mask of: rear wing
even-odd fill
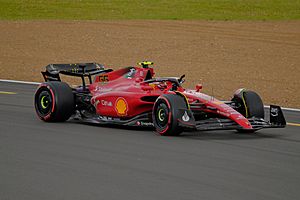
[[[90,85],[92,83],[92,79],[91,76],[109,72],[114,70],[110,69],[105,69],[104,65],[96,63],[76,63],[74,64],[50,64],[45,67],[46,71],[45,72],[41,72],[45,81],[47,82],[50,81],[61,81],[59,74],[63,74],[65,75],[72,76],[81,77],[82,81],[82,84],[85,90],[86,83],[85,85],[85,77],[89,78]]]

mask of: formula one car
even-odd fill
[[[270,105],[270,121],[265,121],[264,106],[261,99],[258,94],[252,91],[244,89],[237,90],[230,101],[220,101],[215,98],[200,92],[202,88],[201,84],[196,85],[196,89],[186,89],[182,87],[185,75],[183,75],[179,78],[173,77],[154,77],[153,62],[143,61],[136,67],[128,67],[118,70],[106,69],[103,65],[94,63],[74,64],[51,64],[46,66],[46,71],[42,72],[45,82],[40,84],[35,94],[34,102],[37,115],[42,120],[48,122],[59,122],[74,119],[86,122],[105,124],[114,124],[130,126],[138,126],[155,127],[156,131],[161,135],[167,136],[172,135],[178,135],[185,130],[236,130],[240,132],[254,132],[263,128],[281,128],[286,126],[286,122],[280,106]],[[67,83],[61,81],[60,74],[81,77],[83,85],[71,88]]]

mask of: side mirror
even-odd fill
[[[181,76],[178,81],[180,85],[181,84],[185,82],[184,77],[185,79],[185,74]]]
[[[202,84],[197,84],[196,87],[196,92],[201,92],[199,91],[203,88]]]

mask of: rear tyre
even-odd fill
[[[41,84],[37,90],[35,94],[34,103],[36,112],[39,118],[44,121],[49,122],[60,122],[68,120],[73,113],[75,109],[75,105],[74,96],[72,90],[67,83],[56,81],[52,81],[50,82],[46,82]]]
[[[180,117],[179,114],[179,109],[187,109],[187,105],[184,98],[181,96],[173,94],[167,94],[160,96],[156,101],[154,105],[152,114],[153,122],[155,128],[158,133],[163,136],[176,136],[180,135],[183,131],[183,128],[178,126],[178,121],[176,120]]]
[[[240,89],[236,91],[232,100],[233,101],[236,103],[237,107],[237,109],[236,110],[241,113],[244,117],[249,118],[255,117],[256,118],[264,118],[264,106],[262,100],[258,94],[256,92],[244,89]],[[241,129],[237,131],[243,133],[255,132],[255,130],[245,130]]]

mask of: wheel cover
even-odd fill
[[[38,98],[36,102],[38,111],[42,116],[44,116],[50,113],[52,108],[52,100],[53,102],[52,98],[51,93],[48,91],[45,90],[41,92],[38,96]]]
[[[49,100],[46,96],[42,96],[41,101],[41,105],[43,109],[46,109],[47,108],[49,104]]]
[[[165,128],[168,124],[169,112],[169,110],[167,106],[164,102],[163,102],[159,104],[156,110],[155,115],[156,124],[161,128]]]

